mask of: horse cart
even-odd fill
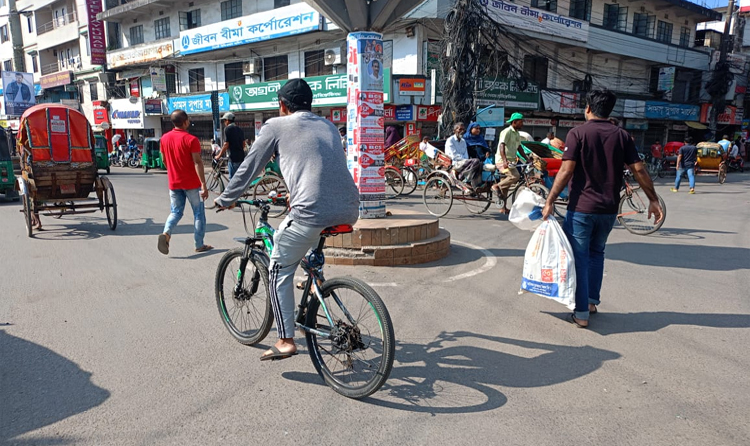
[[[22,115],[17,143],[18,150],[21,155],[22,172],[18,182],[28,236],[32,236],[33,230],[41,228],[40,215],[56,217],[102,211],[106,213],[109,228],[113,230],[117,227],[117,204],[113,187],[106,176],[98,176],[95,152],[95,138],[89,123],[83,114],[72,108],[58,104],[41,104],[30,108]]]

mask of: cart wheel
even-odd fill
[[[718,179],[720,184],[724,184],[727,174],[727,167],[725,163],[722,163],[719,168]]]
[[[59,210],[54,212],[50,212],[50,214],[53,218],[58,219],[59,219],[64,215],[65,209],[61,209]],[[58,202],[54,204],[61,207],[67,205],[68,203],[71,207],[73,206],[73,202]]]
[[[32,237],[33,229],[32,222],[32,218],[33,212],[31,208],[31,204],[30,195],[26,194],[22,196],[24,217],[28,237]]]
[[[106,179],[106,186],[104,191],[105,207],[106,216],[107,216],[108,225],[111,230],[115,230],[117,225],[117,205],[115,193],[113,187],[110,182]]]

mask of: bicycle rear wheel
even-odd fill
[[[212,209],[216,207],[214,200],[220,196],[223,192],[225,188],[225,180],[221,174],[214,170],[209,175],[207,179],[206,186],[209,192],[209,196],[205,203],[205,207],[208,209]]]
[[[276,174],[271,172],[267,172],[263,176],[254,186],[252,195],[254,200],[263,199],[268,199],[270,194],[274,191],[277,197],[284,197],[288,194],[288,189],[286,184],[282,178]],[[269,217],[276,218],[280,217],[286,213],[287,209],[287,205],[275,204],[271,204],[271,210],[269,213]]]
[[[321,336],[311,332],[306,332],[306,340],[310,356],[317,371],[328,385],[341,395],[357,399],[369,396],[380,388],[388,378],[393,364],[395,345],[393,327],[388,311],[377,293],[365,283],[355,278],[346,277],[330,279],[324,283],[322,289],[323,298],[334,326],[331,327],[319,300],[313,296],[309,302],[306,318],[306,326],[331,333],[330,337]]]
[[[402,191],[402,195],[409,195],[415,191],[417,187],[418,183],[418,174],[413,168],[409,167],[402,167],[400,172],[404,180],[404,190]]]
[[[215,292],[217,304],[223,323],[232,336],[239,342],[245,345],[253,345],[263,340],[270,330],[273,321],[272,310],[268,288],[268,271],[266,267],[261,261],[254,258],[249,259],[244,269],[240,275],[242,257],[244,252],[243,247],[228,251],[222,258],[217,269],[215,281]],[[243,279],[238,283],[241,275]]]
[[[464,193],[460,198],[463,203],[469,212],[476,214],[482,214],[489,208],[492,202],[492,190],[487,186],[486,190],[470,193]]]
[[[402,194],[404,187],[404,179],[398,169],[391,167],[387,167],[384,172],[385,182],[385,199],[392,199]]]
[[[648,235],[658,230],[663,225],[666,218],[667,209],[663,199],[659,195],[659,202],[662,208],[663,214],[661,221],[657,223],[652,222],[648,217],[648,211],[649,201],[642,189],[638,187],[632,189],[631,195],[626,193],[622,195],[619,205],[617,220],[621,224],[630,232],[637,235]]]
[[[453,203],[453,196],[451,183],[446,178],[440,175],[430,178],[425,185],[423,193],[423,201],[429,213],[438,217],[444,217],[450,210]]]

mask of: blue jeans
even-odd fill
[[[575,317],[580,320],[589,320],[589,304],[599,305],[601,296],[600,292],[602,284],[604,267],[604,252],[606,243],[616,218],[616,214],[589,214],[571,211],[569,209],[562,227],[573,249],[576,273]]]
[[[242,163],[240,162],[236,163],[229,160],[228,165],[228,171],[229,179],[231,179]]]
[[[172,231],[182,217],[187,199],[190,203],[194,217],[194,240],[196,249],[203,247],[204,243],[206,220],[204,203],[200,196],[200,189],[181,190],[170,190],[171,212],[165,224],[163,232],[171,236]]]
[[[689,169],[682,168],[678,168],[677,171],[675,183],[675,189],[679,189],[683,172],[687,171],[689,181],[690,189],[695,189],[695,177],[694,168],[687,168]]]

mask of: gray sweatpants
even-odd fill
[[[317,246],[321,233],[326,227],[312,227],[299,224],[287,216],[280,225],[274,236],[274,244],[269,271],[269,282],[270,298],[273,310],[279,338],[293,338],[295,329],[294,312],[295,307],[294,286],[294,275],[301,260],[310,249]]]

